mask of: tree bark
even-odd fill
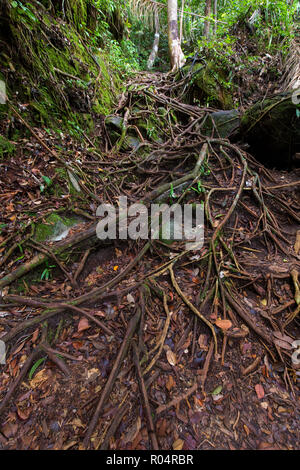
[[[211,19],[207,18],[204,23],[204,37],[208,39],[210,35],[210,20]],[[205,17],[210,17],[211,13],[211,1],[213,0],[206,0],[205,9]]]
[[[155,10],[155,35],[152,50],[148,59],[147,67],[149,70],[153,67],[158,51],[159,42],[160,38],[160,34],[159,19],[158,12],[159,11]]]
[[[214,18],[214,23],[213,32],[214,36],[216,36],[217,30],[217,24],[218,8],[218,0],[214,0],[214,12],[213,10]]]
[[[168,32],[169,46],[170,56],[172,71],[176,71],[183,66],[185,62],[185,58],[183,53],[181,47],[178,30],[178,0],[168,0]]]

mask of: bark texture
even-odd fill
[[[170,56],[172,71],[176,71],[183,66],[185,62],[185,58],[181,48],[178,29],[178,0],[168,0],[168,35]]]

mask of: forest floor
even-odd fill
[[[299,449],[299,373],[292,359],[293,341],[299,339],[299,280],[300,226],[299,171],[273,170],[256,161],[242,146],[220,138],[215,131],[208,137],[202,133],[203,126],[213,110],[180,102],[180,85],[167,75],[144,73],[129,83],[116,108],[115,115],[123,118],[123,133],[113,142],[103,123],[99,123],[105,144],[101,155],[89,149],[86,141],[79,143],[67,135],[57,136],[41,129],[31,129],[32,137],[17,143],[14,156],[1,163],[1,200],[3,229],[0,240],[2,297],[0,317],[1,339],[9,345],[0,383],[0,449],[163,449],[167,450],[244,449]],[[202,202],[206,216],[205,240],[202,250],[186,251],[182,241],[115,241],[110,243],[90,242],[95,232],[95,210],[102,201],[115,202],[119,195],[125,195],[131,203],[143,201],[148,205],[160,195],[168,201]],[[81,216],[80,221],[69,231],[66,240],[37,242],[28,227],[43,220],[55,210],[63,214]],[[126,147],[125,134],[130,131],[141,140],[138,147]],[[190,173],[189,187],[182,187],[181,178]],[[149,132],[148,115],[155,116],[153,131]],[[39,265],[33,263],[34,256],[45,257]],[[56,251],[68,240],[68,250]],[[70,173],[79,177],[73,186]],[[20,271],[25,265],[27,273],[24,278]],[[62,193],[55,190],[56,184],[63,189]],[[55,171],[60,163],[64,171]]]

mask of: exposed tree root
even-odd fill
[[[11,329],[6,328],[1,340],[8,344],[19,334],[50,318],[67,311],[77,313],[86,317],[108,335],[113,337],[114,331],[82,305],[98,303],[108,298],[120,300],[127,294],[143,287],[143,293],[135,304],[135,313],[129,321],[123,341],[83,439],[83,448],[89,448],[105,405],[114,387],[123,362],[132,344],[134,363],[144,407],[149,437],[153,449],[159,448],[155,430],[155,417],[170,408],[177,405],[201,388],[205,393],[205,384],[213,361],[224,363],[230,341],[238,341],[250,334],[259,337],[273,361],[277,356],[285,365],[284,379],[293,393],[293,384],[288,371],[292,370],[290,349],[281,348],[275,337],[280,333],[291,334],[286,328],[296,323],[299,310],[299,253],[294,248],[296,231],[293,224],[300,222],[298,214],[300,208],[296,198],[290,195],[300,181],[278,184],[268,172],[238,145],[217,137],[214,129],[209,137],[204,132],[206,119],[213,110],[183,103],[178,98],[178,85],[169,77],[158,75],[153,93],[153,76],[142,75],[139,83],[131,83],[119,104],[118,117],[123,117],[123,125],[117,140],[110,145],[105,159],[91,163],[104,167],[105,184],[96,177],[92,187],[86,194],[93,200],[93,195],[102,194],[104,202],[114,201],[118,195],[126,195],[131,203],[143,203],[148,207],[153,203],[203,204],[205,214],[205,241],[202,250],[186,250],[184,241],[165,240],[157,239],[138,246],[135,256],[120,273],[88,292],[82,293],[78,280],[87,262],[91,246],[97,243],[96,224],[62,242],[42,246],[28,242],[29,237],[24,238],[24,247],[41,251],[30,260],[0,279],[0,288],[8,287],[21,277],[42,264],[52,257],[60,268],[66,284],[74,286],[71,297],[65,300],[48,298],[39,299],[9,294],[3,296],[3,302],[29,306],[35,309],[43,309],[42,314],[20,321]],[[155,374],[147,375],[160,364],[175,307],[184,308],[184,303],[196,316],[197,321],[191,324],[189,333],[192,337],[192,357],[196,351],[198,332],[206,332],[210,337],[200,380],[168,402],[156,407],[154,419],[151,401],[148,396],[147,383]],[[69,370],[57,356],[58,351],[43,340],[27,359],[19,375],[0,405],[0,413],[4,410],[38,354],[43,350],[67,376]],[[100,444],[100,449],[109,448],[109,443],[129,409],[125,396]],[[60,260],[60,254],[88,241],[89,244],[75,269]],[[160,327],[152,342],[144,344],[147,320],[152,317]],[[186,288],[183,274],[189,270],[195,272],[197,294]],[[281,299],[277,293],[286,279],[290,282],[294,297]],[[140,123],[147,122],[153,114],[158,118],[155,138]],[[257,359],[242,371],[245,376],[255,370],[261,359]],[[159,323],[152,313],[152,306],[158,304],[163,316]],[[138,138],[139,143],[134,149],[127,145],[127,136]],[[247,295],[253,291],[262,304],[258,307]],[[14,253],[15,247],[4,256],[3,266]],[[89,167],[87,161],[80,171],[89,173]],[[298,307],[293,312],[289,311],[295,303]],[[230,327],[216,327],[225,323]],[[127,323],[120,313],[123,324]],[[118,221],[124,216],[120,212]]]

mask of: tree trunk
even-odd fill
[[[205,20],[204,25],[204,37],[208,39],[210,34],[210,20],[209,18]],[[210,17],[211,13],[211,1],[213,0],[206,0],[205,9],[205,17]]]
[[[218,0],[214,0],[214,23],[213,32],[214,36],[216,36],[217,30],[217,23],[218,7]]]
[[[177,14],[178,8],[178,0],[168,0],[168,32],[169,46],[170,56],[172,71],[176,71],[184,65],[185,61],[184,55],[181,48],[179,36],[178,31],[178,18]]]
[[[155,14],[155,35],[152,50],[149,57],[147,65],[147,68],[150,70],[153,66],[158,52],[159,40],[160,40],[159,21],[158,11],[156,9]]]

